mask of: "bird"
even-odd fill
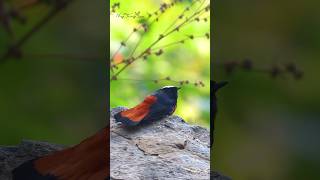
[[[80,143],[72,147],[61,150],[45,156],[33,159],[23,163],[12,171],[12,179],[15,180],[105,180],[110,179],[109,165],[110,155],[109,142],[110,138],[109,133],[109,124],[106,127],[99,131],[91,137],[87,138]]]
[[[218,83],[214,81],[210,81],[210,85],[212,88],[212,93],[210,97],[210,106],[212,115],[211,116],[212,119],[210,121],[210,147],[212,147],[214,140],[214,128],[215,130],[214,124],[217,112],[217,101],[216,92],[221,88],[228,84],[228,82],[224,81]]]
[[[173,114],[176,108],[178,95],[178,90],[182,87],[170,86],[166,86],[156,90],[153,94],[149,95],[139,104],[134,107],[120,112],[114,115],[115,121],[122,124],[122,125],[127,127],[134,126],[141,124],[149,123],[154,121],[159,120],[165,117]]]

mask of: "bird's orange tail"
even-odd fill
[[[17,168],[13,172],[13,176],[15,180],[26,179],[34,179],[45,180],[50,179],[73,180],[103,180],[108,179],[109,175],[109,161],[110,157],[109,152],[109,127],[106,127],[94,135],[86,139],[76,146],[59,151],[47,156],[36,159],[23,164]]]

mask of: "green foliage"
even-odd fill
[[[179,93],[178,106],[175,114],[179,115],[189,122],[208,126],[210,109],[210,98],[209,100],[210,88],[209,84],[210,76],[210,52],[209,31],[209,11],[204,10],[208,5],[209,1],[177,1],[173,4],[167,1],[164,5],[160,0],[157,4],[150,1],[138,0],[140,1],[111,1],[111,8],[115,3],[119,3],[120,8],[113,8],[114,10],[110,17],[111,23],[111,40],[110,44],[111,48],[111,64],[115,67],[110,70],[111,77],[112,76],[110,97],[111,99],[111,107],[122,106],[131,107],[139,103],[146,95],[163,86],[168,85],[182,86],[183,88]],[[144,53],[153,42],[157,42],[150,49],[150,53],[146,53],[139,59],[135,60],[135,58]],[[203,13],[191,16],[196,12],[203,8]],[[184,25],[178,26],[185,21],[190,16],[190,20]],[[131,17],[135,14],[140,14],[136,17]],[[124,71],[119,71],[124,67]]]
[[[105,64],[104,57],[106,44],[104,5],[103,1],[97,0],[90,1],[78,0],[69,4],[68,8],[63,9],[53,18],[47,22],[20,47],[21,57],[9,57],[0,61],[0,125],[1,129],[0,136],[0,144],[17,144],[23,139],[41,140],[65,144],[75,144],[92,134],[106,125],[105,92],[105,85],[101,82],[105,82]],[[10,46],[16,42],[35,26],[53,8],[51,4],[39,3],[31,3],[34,1],[5,1],[6,12],[9,12],[11,7],[18,7],[19,13],[27,20],[24,24],[14,18],[10,18],[11,36],[1,23],[0,28],[0,56],[4,55]]]
[[[319,2],[311,0],[297,2],[288,0],[281,1],[271,0],[262,2],[258,1],[216,1],[214,11],[216,18],[215,33],[217,38],[214,37],[216,62],[223,63],[235,61],[241,62],[245,58],[250,58],[254,66],[262,68],[266,73],[254,71],[248,73],[239,67],[229,76],[221,65],[215,63],[214,76],[216,80],[229,80],[229,85],[218,93],[219,112],[217,118],[215,144],[213,159],[214,168],[238,180],[257,179],[319,179],[319,174],[315,169],[319,167],[320,161],[319,155],[320,145],[318,140],[320,127],[319,116],[320,87],[319,82],[319,51],[315,50],[320,46],[319,35],[318,7]],[[287,63],[294,63],[306,73],[299,81],[294,80],[290,73],[280,74],[275,78],[271,78],[270,71],[274,65],[280,67]]]

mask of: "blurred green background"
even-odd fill
[[[318,171],[320,167],[320,115],[319,106],[320,98],[319,69],[320,63],[319,59],[320,55],[320,20],[319,1],[311,0],[302,1],[276,0],[260,1],[256,0],[228,1],[215,1],[214,8],[215,38],[214,36],[215,48],[214,56],[216,61],[241,60],[248,57],[252,59],[257,66],[266,67],[279,63],[294,62],[305,71],[304,78],[298,81],[293,80],[289,75],[273,79],[266,74],[238,71],[228,77],[220,65],[214,67],[214,77],[218,80],[228,80],[230,84],[218,93],[219,107],[219,113],[217,118],[215,144],[213,159],[214,168],[238,180],[282,180],[320,179],[320,175]]]
[[[210,41],[204,35],[210,31],[209,17],[210,13],[206,12],[199,17],[203,18],[208,18],[206,23],[203,19],[199,22],[195,21],[181,28],[179,32],[175,32],[163,39],[153,47],[159,47],[185,38],[189,35],[205,37],[185,41],[185,43],[172,46],[163,49],[164,53],[160,56],[151,55],[146,61],[140,59],[132,64],[118,76],[118,80],[111,82],[110,93],[110,103],[111,107],[123,106],[128,107],[133,107],[139,103],[148,95],[164,86],[171,85],[179,86],[179,83],[167,81],[162,81],[157,84],[149,80],[156,79],[161,79],[170,76],[170,78],[178,81],[183,80],[189,80],[190,84],[186,85],[179,91],[178,104],[175,114],[180,116],[190,123],[199,125],[209,128],[210,100],[210,87],[209,83],[210,77]],[[141,16],[147,17],[147,13],[152,13],[159,9],[160,5],[164,2],[169,3],[172,1],[164,1],[156,0],[152,1],[146,0],[129,1],[125,0],[120,1],[111,0],[110,6],[118,2],[120,3],[120,7],[115,13],[111,13],[110,20],[111,25],[110,42],[111,51],[110,56],[114,54],[120,46],[120,42],[124,41],[132,31],[134,27],[139,27],[138,23],[143,22],[146,18],[122,18],[118,16],[126,13],[132,15],[139,11]],[[141,38],[140,44],[136,50],[135,57],[144,50],[163,33],[192,2],[190,1],[183,1],[177,3],[160,16],[158,22],[154,22],[147,33],[138,32],[133,34],[127,43],[125,48],[121,48],[117,56],[127,58],[135,47],[135,43]],[[185,17],[189,16],[200,7],[205,7],[210,1],[204,0],[202,6],[200,2],[195,3],[190,10],[184,14],[184,18],[176,22],[176,25],[171,27],[170,30],[174,28],[183,21]],[[203,87],[196,87],[190,83],[200,80],[206,85]],[[153,21],[156,17],[155,15],[149,19],[149,23]],[[134,80],[125,80],[127,79],[136,79]],[[135,81],[138,79],[144,81]]]
[[[90,1],[82,0],[76,0],[58,14],[55,18],[50,21],[23,46],[23,57],[17,60],[11,58],[0,64],[0,145],[18,144],[23,139],[41,140],[63,144],[74,144],[94,133],[106,125],[106,90],[105,49],[107,45],[107,28],[105,10],[106,5],[104,1],[94,0]],[[21,11],[27,18],[27,25],[22,25],[13,20],[12,24],[16,40],[20,37],[45,15],[52,6],[42,4]],[[4,53],[11,41],[4,28],[0,25],[0,55]],[[27,1],[15,0],[8,2],[16,6]]]

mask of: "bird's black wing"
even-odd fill
[[[172,108],[166,104],[164,104],[160,102],[156,102],[150,107],[148,115],[141,121],[144,122],[149,122],[159,120],[169,115],[170,115],[171,110]]]

